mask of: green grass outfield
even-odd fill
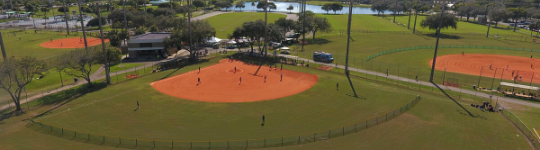
[[[518,149],[526,149],[530,148],[525,140],[513,126],[498,114],[480,111],[466,105],[472,101],[459,101],[464,107],[460,107],[449,98],[420,91],[357,78],[351,78],[361,99],[353,98],[346,95],[351,93],[344,75],[310,68],[284,66],[285,68],[319,75],[319,81],[313,88],[293,96],[267,101],[248,103],[210,103],[185,100],[171,97],[155,91],[147,85],[168,75],[174,75],[197,69],[198,65],[191,65],[178,70],[171,70],[153,74],[106,88],[71,101],[57,109],[49,111],[39,120],[46,123],[82,131],[121,137],[168,140],[172,139],[185,140],[218,140],[259,138],[303,134],[311,134],[316,131],[325,130],[363,121],[400,107],[409,102],[418,94],[422,94],[422,100],[408,112],[376,127],[366,129],[354,134],[315,143],[299,146],[288,146],[281,149],[352,149],[360,147],[371,149],[385,148],[392,149],[416,149],[421,148],[434,149],[479,149],[483,148]],[[0,129],[7,129],[5,134],[0,134],[0,144],[9,149],[61,149],[86,148],[91,149],[100,148],[107,149],[111,147],[77,142],[37,132],[20,125],[20,119],[32,114],[47,111],[50,107],[45,106],[26,114],[3,120]],[[260,127],[260,118],[263,113],[266,117],[266,126]],[[204,67],[216,63],[219,59],[215,59],[200,65]],[[340,91],[335,91],[335,83],[341,83]],[[137,99],[142,106],[135,112]],[[467,111],[471,113],[474,117],[467,115]],[[114,98],[104,100],[107,96]]]
[[[206,19],[216,31],[216,37],[223,39],[228,39],[228,35],[232,33],[236,27],[241,27],[241,26],[244,22],[251,21],[255,21],[260,19],[264,20],[265,13],[241,12],[236,12],[234,13],[229,13],[217,15]],[[272,23],[277,19],[286,17],[287,16],[282,14],[268,13],[268,23]]]

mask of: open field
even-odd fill
[[[237,12],[233,13],[229,13],[217,15],[210,18],[206,19],[216,31],[216,37],[224,39],[228,39],[228,34],[232,34],[232,33],[236,27],[241,27],[241,26],[244,22],[251,21],[255,21],[261,19],[264,21],[264,18],[265,14],[263,13],[238,12]],[[273,13],[268,13],[268,23],[272,23],[277,19],[286,17],[286,15]]]
[[[408,31],[407,29],[399,26],[399,25],[389,22],[385,19],[372,15],[352,15],[351,31],[366,30],[377,31]],[[316,14],[316,16],[322,17],[326,17],[331,24],[334,31],[331,32],[338,32],[343,29],[343,33],[346,34],[347,28],[348,19],[348,15],[321,14]]]
[[[146,76],[97,91],[71,101],[57,109],[48,112],[37,120],[71,129],[78,129],[93,133],[135,138],[144,138],[190,140],[217,140],[258,138],[306,133],[310,134],[314,131],[322,131],[328,128],[339,128],[343,125],[358,122],[399,107],[408,102],[418,94],[422,94],[422,100],[408,112],[379,126],[367,129],[354,134],[325,141],[298,146],[288,146],[284,149],[348,149],[359,146],[367,148],[398,148],[413,149],[418,147],[452,149],[461,148],[468,149],[491,148],[514,149],[528,149],[528,145],[511,124],[495,113],[484,112],[465,105],[472,101],[459,101],[464,108],[460,107],[450,99],[446,97],[388,85],[384,83],[355,78],[352,78],[361,100],[346,95],[351,93],[346,84],[347,80],[343,75],[325,71],[298,67],[284,66],[288,69],[319,75],[320,80],[313,88],[294,96],[268,101],[232,104],[198,102],[174,98],[154,91],[148,86],[134,88],[132,87],[157,80],[164,77],[179,74],[216,63],[217,58],[209,62],[185,67],[179,70],[171,70]],[[21,124],[18,116],[2,121],[6,124],[0,124],[0,128],[6,129],[0,137],[6,136],[8,140],[0,141],[0,144],[13,148],[64,148],[77,147],[96,148],[97,145],[71,141],[37,132],[16,124]],[[261,127],[260,114],[266,115],[266,124]],[[21,144],[28,140],[43,141],[38,144]],[[334,92],[334,83],[343,83],[339,91]],[[136,100],[141,103],[141,107],[134,112]],[[42,112],[50,108],[46,106],[33,111]],[[114,99],[100,100],[112,95]],[[328,97],[332,97],[333,101],[328,101]],[[471,113],[474,117],[468,116],[467,112]],[[394,94],[383,94],[391,91]],[[395,144],[384,144],[391,141]],[[182,132],[182,136],[178,136],[178,132]],[[426,139],[433,142],[425,143]],[[80,115],[84,113],[93,115]],[[101,146],[106,149],[111,147]]]

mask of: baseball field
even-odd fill
[[[439,88],[397,80],[387,77],[370,75],[366,72],[351,72],[350,78],[332,65],[344,65],[347,36],[339,30],[345,28],[346,15],[317,15],[327,17],[335,30],[329,33],[317,33],[315,40],[310,40],[304,51],[299,51],[299,45],[293,45],[291,54],[310,59],[313,52],[323,51],[332,53],[336,62],[329,67],[291,65],[292,60],[264,59],[249,57],[243,53],[215,54],[198,62],[178,61],[180,65],[153,73],[151,68],[110,77],[121,81],[107,86],[98,79],[95,89],[81,86],[24,104],[29,110],[24,112],[0,111],[0,149],[263,149],[455,149],[531,149],[531,145],[517,127],[499,113],[488,111],[470,106],[486,101],[494,104],[499,101],[446,90],[444,86]],[[501,37],[482,37],[484,26],[460,21],[458,29],[444,30],[447,35],[440,39],[434,82],[440,84],[451,82],[464,90],[473,90],[473,86],[487,88],[498,87],[501,81],[511,82],[521,74],[520,84],[538,86],[540,49],[526,33],[515,33],[505,28],[493,29],[493,34],[508,35]],[[350,67],[407,78],[428,81],[433,57],[435,38],[428,34],[411,34],[407,27],[389,22],[389,17],[383,18],[371,15],[354,15],[352,39],[349,60]],[[8,44],[8,53],[16,56],[31,55],[43,59],[53,58],[73,48],[41,48],[40,44],[58,40],[79,40],[79,36],[66,36],[55,32],[36,34],[27,34],[22,30],[3,39],[18,45]],[[243,22],[262,17],[260,13],[228,13],[208,18],[220,38],[230,33]],[[501,101],[505,109],[510,111],[528,127],[538,129],[540,108]],[[46,78],[36,81],[27,87],[35,91],[59,86],[58,71],[51,70]],[[133,80],[124,77],[129,74],[138,74]],[[533,99],[515,99],[540,104]],[[409,18],[398,15],[398,23]],[[275,19],[285,16],[274,14],[270,18]],[[139,67],[143,64],[131,64],[126,67]],[[64,80],[72,82],[73,77],[66,76]],[[239,20],[231,24],[224,20]],[[418,29],[423,32],[433,32],[423,28]],[[0,102],[5,94],[0,91]],[[367,30],[384,32],[362,32]]]

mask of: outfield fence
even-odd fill
[[[532,129],[528,127],[516,116],[509,110],[508,109],[504,109],[504,105],[503,107],[502,104],[497,103],[500,109],[502,106],[502,110],[498,112],[504,117],[517,127],[526,137],[532,144],[532,145],[536,150],[540,150],[540,140],[535,134],[532,130]]]
[[[307,134],[293,135],[278,137],[263,138],[257,139],[235,140],[205,141],[180,141],[170,140],[170,141],[146,139],[140,139],[117,137],[106,135],[99,135],[60,127],[47,124],[31,119],[28,127],[39,132],[57,136],[65,139],[101,145],[129,148],[140,147],[165,148],[184,148],[197,149],[228,148],[237,148],[250,149],[296,145],[311,143],[330,139],[351,134],[370,127],[376,126],[400,115],[414,107],[421,99],[420,94],[416,98],[406,105],[402,107],[364,121],[332,129],[322,130]]]

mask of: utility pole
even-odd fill
[[[397,10],[397,0],[395,0],[394,14],[393,23],[395,23],[396,16]]]
[[[444,9],[446,4],[443,2],[442,8],[441,12],[440,21],[437,32],[437,37],[435,50],[432,64],[432,68],[430,78],[430,82],[433,82],[434,71],[436,62],[437,53],[439,42],[441,26],[444,18],[443,19],[444,15]]]
[[[351,26],[352,16],[353,0],[350,0],[349,5],[348,23],[347,36],[348,36],[347,41],[346,59],[345,70],[345,74],[346,74],[350,84],[355,97],[358,97],[355,90],[351,80],[350,80],[348,67],[349,55],[349,49],[351,36],[350,34]]]
[[[303,19],[302,24],[303,39],[302,46],[302,50],[300,51],[304,51],[304,46],[306,41],[305,40],[305,32],[306,34],[305,27],[305,17],[306,19],[305,6],[306,0],[303,0],[301,4],[302,6],[301,10]]]
[[[64,17],[66,25],[66,27],[67,35],[68,35],[70,34],[69,29],[68,21],[68,17],[65,9],[67,8],[65,5],[65,0],[63,0],[63,5]],[[79,7],[79,11],[81,12],[80,5]],[[82,15],[81,16],[82,18]]]
[[[513,32],[515,32],[517,28],[517,24],[519,23],[517,23],[519,19],[521,16],[520,17],[521,11],[522,1],[524,0],[520,0],[520,3],[517,16],[516,21],[514,24],[514,28]]]
[[[416,7],[415,12],[415,18],[413,30],[413,34],[415,34],[416,22],[417,22],[418,10],[418,5],[415,5],[415,9]]]
[[[86,36],[85,30],[84,21],[82,13],[83,12],[79,10],[81,10],[81,0],[78,0],[79,16],[80,14],[81,25],[83,34],[85,47],[87,54],[89,53],[88,48]]]
[[[193,58],[192,58],[194,53],[192,47],[192,37],[191,22],[191,9],[190,0],[187,0],[188,10],[188,20],[189,40],[190,40],[189,43],[190,57],[193,61],[195,59]]]
[[[265,38],[264,39],[264,44],[263,48],[265,52],[264,58],[265,57],[267,57],[268,43],[268,39],[267,41],[268,37],[267,19],[268,3],[269,3],[268,0],[265,0],[266,3],[265,4],[265,30],[264,34]]]
[[[127,33],[127,24],[126,13],[125,4],[126,0],[122,0],[123,5],[123,9],[124,15],[123,14],[124,18],[124,26]]]
[[[100,4],[97,5],[96,4],[98,13],[97,12],[98,18],[100,34],[100,37],[102,44],[101,44],[103,49],[104,61],[104,66],[106,74],[106,80],[107,84],[110,84],[110,73],[109,66],[107,58],[107,51],[106,51],[104,39],[103,34],[101,14],[100,9],[101,2],[100,0]]]
[[[0,46],[2,53],[2,55],[5,63],[7,60],[7,55],[6,54],[4,45],[1,32],[0,33]]]
[[[488,28],[486,36],[487,39],[489,37],[489,33],[491,24],[491,21],[487,21],[488,17],[488,13],[486,13],[486,20],[488,24]],[[495,5],[495,0],[493,0],[493,4],[491,12],[493,12]],[[486,10],[487,12],[487,9]]]

